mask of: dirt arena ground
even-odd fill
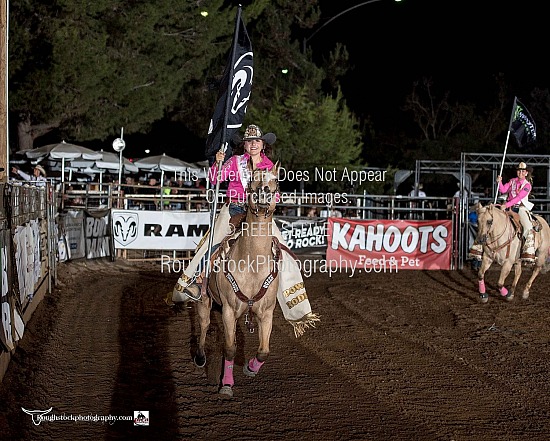
[[[161,274],[159,265],[100,260],[63,263],[59,269],[60,286],[40,304],[0,386],[0,440],[307,440],[446,440],[465,441],[548,440],[550,436],[550,274],[540,276],[527,300],[516,297],[510,304],[495,295],[496,270],[491,270],[486,278],[492,290],[489,302],[483,306],[477,302],[475,275],[469,268],[462,271],[404,271],[384,274],[334,275],[318,274],[305,280],[314,312],[321,314],[321,324],[297,339],[277,308],[271,342],[271,355],[256,379],[245,377],[241,370],[245,361],[255,353],[258,335],[249,333],[239,322],[234,397],[230,400],[217,393],[221,370],[222,330],[219,310],[215,310],[208,339],[208,363],[205,369],[196,368],[192,362],[197,323],[194,307],[176,309],[167,307],[162,298],[177,280],[177,274]],[[83,417],[121,416],[132,419],[135,411],[149,411],[149,426],[134,426],[133,421],[82,421]],[[60,419],[35,425],[23,410],[48,410]]]

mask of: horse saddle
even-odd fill
[[[518,235],[522,235],[523,227],[520,220],[519,215],[519,214],[511,210],[507,210],[507,212],[509,219]]]
[[[520,220],[519,214],[511,210],[508,210],[507,213],[512,224],[518,235],[521,235],[523,232],[523,226]],[[533,230],[538,233],[542,228],[542,226],[538,219],[529,211],[529,217],[533,226]]]

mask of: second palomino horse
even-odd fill
[[[503,211],[500,207],[492,204],[483,207],[479,202],[476,208],[478,216],[478,233],[475,241],[483,245],[483,254],[481,266],[478,273],[478,278],[480,301],[485,304],[488,300],[484,277],[485,273],[494,262],[502,266],[498,282],[498,291],[508,302],[514,298],[516,287],[522,272],[522,263],[520,257],[522,242],[522,234],[520,224],[512,221],[508,212]],[[526,300],[529,296],[529,291],[534,281],[543,267],[548,268],[547,258],[550,246],[550,227],[542,216],[534,215],[540,226],[540,231],[535,232],[536,261],[531,275],[522,293],[522,298]],[[514,277],[510,291],[504,286],[505,280],[514,266]]]
[[[247,190],[249,207],[239,236],[234,242],[228,238],[223,241],[219,249],[220,258],[213,264],[208,286],[211,295],[203,296],[197,307],[200,323],[200,334],[197,352],[194,359],[197,366],[202,367],[206,364],[205,345],[206,336],[210,321],[210,312],[214,301],[222,306],[222,318],[224,326],[224,366],[222,383],[219,393],[232,396],[234,383],[233,370],[236,351],[236,328],[238,319],[244,314],[247,327],[251,333],[254,329],[254,321],[258,326],[259,345],[255,356],[246,363],[243,370],[247,376],[254,377],[268,357],[270,350],[269,346],[274,309],[277,303],[277,292],[279,281],[278,272],[281,249],[279,242],[273,235],[272,219],[278,195],[278,164],[271,170],[255,170]]]

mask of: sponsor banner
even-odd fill
[[[109,227],[109,210],[103,210],[99,212],[85,212],[84,224],[86,251],[86,258],[91,259],[105,257],[111,255]]]
[[[418,270],[450,270],[452,247],[452,224],[450,220],[436,221],[378,220],[354,220],[338,218],[328,218],[328,242],[326,258],[331,265],[378,269],[399,270],[411,269]]]
[[[0,265],[1,271],[0,278],[0,295],[1,293],[0,310],[1,317],[0,324],[0,340],[5,347],[9,350],[15,349],[12,333],[12,311],[8,299],[8,295],[10,287],[9,280],[9,270],[10,270],[8,258],[9,254],[9,246],[10,240],[9,236],[10,230],[4,230],[0,232]]]
[[[85,257],[84,222],[84,212],[81,210],[68,210],[62,217],[62,221],[63,229],[62,227],[63,240],[66,241],[66,259],[76,259]]]
[[[210,212],[150,211],[120,210],[112,210],[112,225],[115,247],[117,249],[173,250],[194,250],[204,234],[208,231],[210,220]]]
[[[287,221],[281,218],[276,218],[275,222],[280,231],[282,236],[285,241],[287,246],[294,251],[299,252],[311,252],[326,248],[327,244],[326,238],[327,224],[326,219],[318,221],[312,220]]]

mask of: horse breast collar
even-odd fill
[[[503,231],[499,233],[497,237],[494,237],[491,243],[487,243],[486,246],[493,254],[506,246],[506,258],[509,258],[511,244],[515,236],[518,235],[521,230],[522,229],[518,229],[511,216],[503,212],[506,216],[509,222],[507,222]],[[495,248],[491,248],[491,245],[497,243],[506,233],[509,229],[510,224],[512,227],[506,241]],[[491,211],[492,220],[494,216]]]
[[[248,309],[245,315],[245,323],[250,333],[254,332],[253,314],[251,309],[255,302],[261,300],[267,291],[268,288],[278,275],[279,263],[281,256],[281,245],[279,241],[276,237],[273,237],[274,264],[270,273],[263,282],[259,291],[252,298],[248,298],[241,290],[237,282],[232,274],[228,269],[226,263],[226,259],[223,260],[224,275],[230,283],[233,290],[237,298],[248,305]],[[231,248],[226,256],[229,257],[231,250]]]

